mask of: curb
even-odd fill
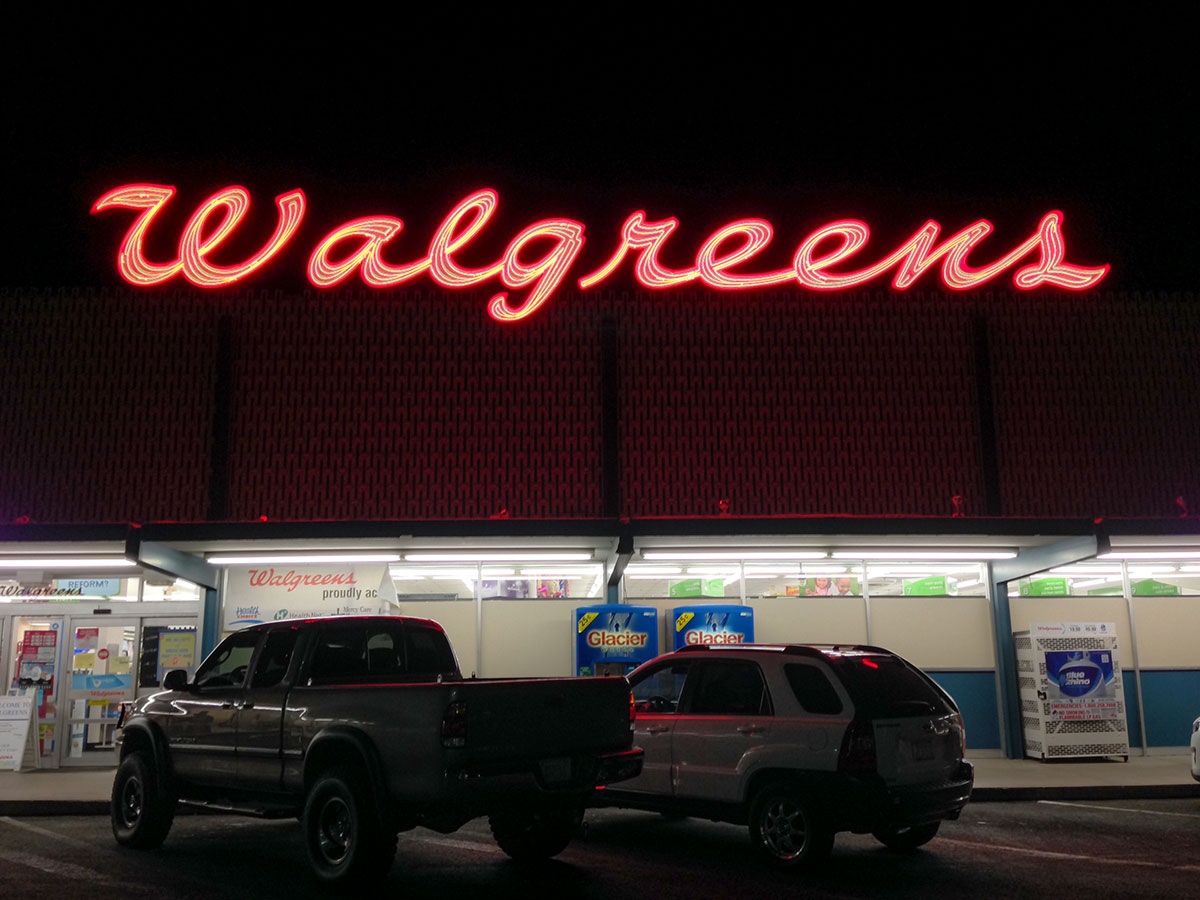
[[[974,788],[970,802],[1036,801],[1041,800],[1070,801],[1136,800],[1176,799],[1200,798],[1200,785],[1177,784],[1170,785],[1119,786],[1111,785],[1065,787],[1036,787]]]

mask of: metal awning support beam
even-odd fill
[[[219,569],[198,556],[180,551],[160,542],[142,541],[137,531],[132,529],[126,544],[126,558],[145,568],[170,576],[183,579],[204,588],[216,589],[219,584]]]
[[[991,594],[999,704],[1003,729],[1002,735],[1006,756],[1011,759],[1023,758],[1023,733],[1013,633],[1007,585],[1011,581],[1053,568],[1092,558],[1110,549],[1108,536],[1094,534],[1068,538],[1049,544],[1023,550],[1015,558],[993,562],[988,565]]]

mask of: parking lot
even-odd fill
[[[1093,802],[971,803],[960,821],[944,824],[940,835],[924,849],[908,855],[887,852],[869,836],[839,835],[831,861],[820,872],[804,875],[764,870],[751,854],[743,829],[695,819],[669,819],[650,813],[610,810],[589,811],[582,835],[555,861],[528,868],[513,863],[493,844],[485,821],[479,820],[447,837],[421,829],[401,835],[398,853],[387,882],[386,892],[411,898],[551,896],[601,900],[717,896],[770,896],[800,888],[811,897],[1058,896],[1084,888],[1115,896],[1179,898],[1194,895],[1200,879],[1200,799]],[[24,896],[31,890],[130,896],[293,898],[318,894],[311,882],[297,823],[205,815],[180,815],[164,848],[147,854],[117,847],[104,817],[0,817],[0,896]]]

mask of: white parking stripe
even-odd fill
[[[439,837],[433,837],[401,834],[400,840],[406,842],[425,843],[454,848],[470,850],[487,854],[497,855],[504,855],[503,851],[496,846],[478,842]]]
[[[1140,809],[1106,806],[1058,801],[1040,800],[1039,804],[1074,807],[1086,809],[1103,810],[1166,816],[1180,817],[1200,819],[1200,814],[1193,814],[1165,811]]]
[[[966,846],[991,852],[1000,851],[1022,854],[1041,858],[1062,859],[1084,861],[1091,863],[1124,866],[1134,866],[1173,869],[1177,867],[1155,862],[1092,856],[1001,845],[939,837],[936,843]]]
[[[31,854],[0,849],[0,860],[16,865],[23,866],[72,880],[81,881],[96,885],[116,885],[121,883],[111,879],[100,871],[70,863]]]
[[[0,822],[15,827],[27,830],[41,835],[50,837],[60,842],[81,846],[90,846],[87,842],[27,823],[16,820],[10,817],[0,817]]]

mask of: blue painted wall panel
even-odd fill
[[[995,672],[989,671],[951,672],[940,671],[927,674],[953,697],[959,707],[964,719],[968,749],[1001,749],[1001,744],[996,689]]]
[[[1184,670],[1156,670],[1142,669],[1141,680],[1148,747],[1173,747],[1188,746],[1190,739],[1192,722],[1200,715],[1200,669]],[[1126,696],[1130,700],[1131,679],[1126,678]]]

